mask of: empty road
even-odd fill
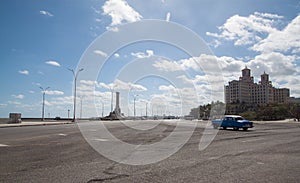
[[[255,124],[254,128],[247,131],[219,130],[217,135],[211,144],[204,151],[199,151],[199,142],[203,134],[205,125],[203,122],[183,121],[181,125],[186,127],[176,133],[184,133],[197,122],[197,127],[188,141],[180,150],[168,158],[153,164],[135,166],[117,163],[102,156],[87,143],[76,124],[4,128],[0,128],[0,182],[299,182],[300,178],[300,123],[277,123]],[[150,130],[133,130],[118,122],[105,122],[110,132],[123,141],[132,144],[144,144],[158,142],[168,136],[175,128],[175,123],[166,120]],[[135,121],[129,123],[150,125],[159,121]],[[78,123],[101,123],[99,122],[83,122]]]

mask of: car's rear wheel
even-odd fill
[[[246,127],[244,127],[243,130],[246,131],[249,129]]]
[[[236,131],[240,129],[237,127],[233,127],[233,131],[234,130]]]
[[[223,127],[224,130],[228,129],[226,128],[228,127]]]

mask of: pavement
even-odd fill
[[[73,122],[65,120],[59,121],[50,120],[48,121],[23,121],[20,123],[0,123],[0,128],[17,127],[36,126],[53,125],[69,124],[73,124],[71,123]]]
[[[53,125],[71,124],[73,123],[72,121],[68,120],[59,120],[61,121],[53,120],[47,120],[45,121],[23,121],[20,123],[0,123],[0,128],[17,127],[35,126]],[[298,123],[293,119],[284,119],[286,120],[270,121],[252,121],[257,124],[275,123]],[[203,121],[193,120],[193,122],[202,122],[206,123],[208,121]],[[88,120],[78,120],[78,122],[81,122],[86,121]],[[171,121],[169,120],[164,120],[167,121]],[[181,121],[184,122],[185,120]],[[189,120],[186,121],[189,122]],[[111,120],[110,122],[112,122]]]
[[[298,123],[300,122],[293,120],[295,119],[285,119],[283,120],[269,121],[252,121],[255,123],[259,123],[263,124],[268,123],[295,123],[293,122]]]
[[[197,126],[191,137],[180,150],[171,156],[155,163],[136,166],[127,165],[110,160],[95,150],[86,140],[87,136],[83,136],[77,125],[86,123],[79,120],[78,124],[60,125],[29,126],[24,128],[0,128],[0,182],[130,182],[223,182],[272,182],[276,183],[287,182],[299,182],[300,176],[300,123],[256,123],[255,127],[247,131],[219,130],[217,135],[211,144],[205,150],[199,151],[199,143],[202,136],[205,132],[203,125]],[[151,144],[163,140],[175,130],[176,121],[164,121],[150,130],[133,130],[118,121],[112,123],[104,122],[108,130],[119,139],[130,144]],[[195,121],[185,121],[181,124],[185,128],[181,128],[175,133],[185,135],[194,125]],[[141,127],[152,127],[153,121],[130,121],[131,125],[136,128]],[[93,143],[98,143],[104,147],[108,144],[114,145],[114,141],[103,139],[94,139]],[[92,134],[100,134],[97,128],[89,128],[88,131]],[[115,149],[111,149],[111,153],[118,153]],[[147,160],[151,154],[142,158]],[[131,157],[124,155],[124,160]],[[102,123],[96,120],[95,124]]]

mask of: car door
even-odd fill
[[[230,117],[225,117],[222,124],[223,127],[230,127]]]

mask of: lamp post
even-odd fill
[[[148,112],[148,102],[146,102],[146,118],[147,120]]]
[[[42,105],[42,121],[44,121],[44,117],[45,107],[45,96],[46,90],[50,88],[51,87],[48,87],[44,89],[43,87],[39,87],[42,91],[42,97],[43,95],[42,100],[43,100]]]
[[[83,100],[83,96],[81,96],[80,99],[80,119],[82,119],[82,106]]]
[[[82,68],[78,70],[77,70],[76,74],[75,71],[72,69],[67,69],[72,72],[74,80],[74,97],[73,101],[74,99],[73,103],[74,102],[73,106],[74,104],[73,109],[73,117],[72,122],[75,122],[76,120],[76,91],[77,79],[79,72],[83,71],[84,69]]]
[[[134,118],[135,120],[136,114],[135,101],[136,101],[138,94],[134,95]]]
[[[113,97],[114,89],[117,85],[112,84],[109,88],[111,92],[111,112],[113,112]]]
[[[102,103],[102,118],[104,114],[104,102],[100,102]]]

